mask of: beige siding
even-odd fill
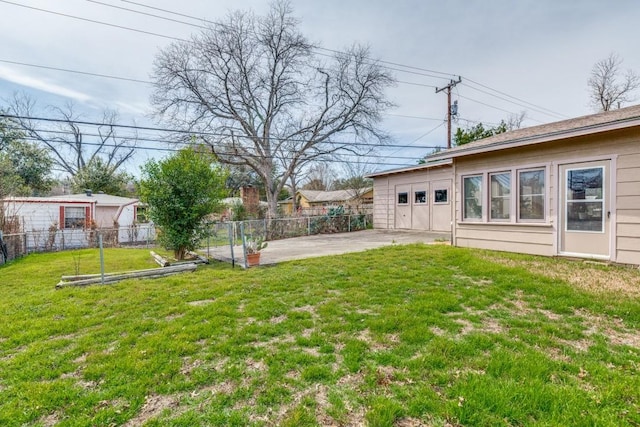
[[[632,152],[625,151],[618,159],[617,182],[617,205],[616,209],[617,219],[617,239],[616,243],[617,251],[616,261],[633,264],[640,264],[640,136],[635,142]]]
[[[524,253],[535,255],[552,256],[553,254],[549,249],[551,248],[546,245],[540,245],[530,244],[524,245],[521,243],[517,243],[501,241],[497,241],[493,237],[489,237],[488,240],[472,239],[467,239],[456,237],[456,246],[500,251]]]
[[[374,193],[373,198],[374,202],[373,213],[373,220],[374,228],[387,229],[388,227],[388,201],[389,197],[388,190],[388,181],[386,177],[374,179]]]
[[[616,180],[615,186],[616,198],[610,202],[615,206],[616,229],[615,244],[616,252],[610,256],[613,261],[625,263],[640,264],[640,135],[637,129],[611,132],[605,135],[594,135],[522,148],[507,149],[497,152],[459,158],[455,159],[456,215],[457,225],[455,243],[460,246],[495,249],[536,254],[553,255],[556,251],[557,234],[554,227],[558,210],[557,189],[557,165],[588,160],[608,158],[612,160],[612,175]],[[460,222],[462,196],[459,187],[461,176],[478,172],[537,166],[547,166],[548,172],[546,211],[549,227],[534,233],[526,232],[514,232],[509,225],[502,233],[490,224],[472,224]],[[525,229],[525,225],[512,224],[517,229]]]
[[[427,183],[430,193],[434,192],[429,183],[442,180],[452,180],[452,168],[449,166],[443,166],[434,168],[387,175],[378,177],[374,177],[374,228],[395,228],[395,219],[396,197],[395,190],[396,186],[409,185],[419,183]],[[449,199],[452,204],[452,195],[450,189]],[[429,205],[432,204],[431,196],[433,195],[429,194]]]
[[[459,223],[456,232],[456,240],[458,246],[474,247],[488,249],[546,255],[553,255],[553,237],[552,228],[548,226],[517,226],[519,225],[500,226],[485,224],[463,225]]]

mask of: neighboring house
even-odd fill
[[[117,238],[120,243],[132,241],[131,228],[137,221],[137,211],[139,203],[137,199],[87,192],[82,194],[47,197],[16,197],[8,198],[3,201],[6,217],[19,222],[21,231],[29,233],[41,232],[43,240],[45,234],[57,231],[61,238],[65,238],[68,245],[75,239],[81,239],[80,234],[73,231],[93,229],[110,229],[119,228]],[[34,246],[39,246],[41,242],[32,242]]]
[[[374,227],[437,230],[451,230],[453,245],[553,256],[557,255],[602,259],[621,263],[640,264],[640,105],[626,108],[508,132],[431,155],[428,164],[371,174],[374,181]],[[448,214],[451,227],[442,227]]]
[[[298,190],[296,194],[296,199],[299,212],[308,215],[322,215],[327,213],[329,209],[342,206],[346,212],[360,212],[365,211],[373,204],[373,187],[366,188],[339,190],[332,191]],[[285,215],[293,215],[293,200],[290,198],[279,202],[280,208]]]

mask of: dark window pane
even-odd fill
[[[415,195],[414,203],[419,204],[423,204],[427,202],[426,193],[426,191],[417,191],[416,190]]]
[[[400,193],[398,193],[398,204],[408,204],[408,193],[404,192]]]
[[[448,190],[446,189],[442,189],[440,190],[435,190],[434,197],[434,202],[437,203],[444,203],[448,202]]]

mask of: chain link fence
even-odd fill
[[[213,250],[221,247],[236,248],[235,256],[244,257],[243,241],[247,239],[276,240],[319,234],[342,233],[362,230],[372,227],[372,215],[363,213],[359,214],[344,214],[332,211],[325,215],[284,218],[210,223],[205,226],[205,233],[199,244],[201,251],[210,257]],[[33,230],[28,232],[0,235],[0,264],[34,252],[49,252],[74,249],[98,247],[98,236],[102,234],[104,247],[150,247],[156,245],[156,230],[152,224],[141,224],[136,226],[107,229],[67,229]]]
[[[103,247],[140,246],[150,247],[155,244],[156,238],[155,227],[151,224],[140,224],[135,226],[114,228],[88,229],[62,229],[52,228],[48,230],[34,230],[21,233],[4,234],[0,236],[0,264],[2,264],[30,253],[41,252],[52,252],[72,249],[91,248],[98,247],[98,238],[101,234],[103,241]]]

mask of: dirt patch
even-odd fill
[[[201,300],[191,301],[187,303],[187,304],[191,306],[202,306],[210,304],[214,302],[216,300],[212,299],[203,299],[205,300]]]
[[[465,319],[455,319],[454,322],[462,326],[462,328],[458,333],[459,336],[463,336],[468,334],[472,332],[475,328],[473,324],[469,321]]]
[[[184,316],[184,313],[177,313],[175,314],[169,315],[165,317],[166,322],[167,321],[171,321],[180,318]],[[190,302],[189,304],[191,304]]]
[[[180,370],[180,373],[183,375],[188,376],[197,368],[203,365],[204,361],[196,359],[194,360],[190,360],[192,359],[188,357],[183,359],[183,365]]]
[[[257,361],[251,358],[250,358],[246,360],[246,364],[247,368],[251,371],[264,372],[267,370],[267,366],[263,361],[259,360]]]
[[[591,264],[584,261],[572,261],[560,259],[538,260],[515,260],[489,254],[482,254],[482,258],[495,263],[511,267],[519,267],[524,268],[534,274],[565,281],[581,289],[594,293],[615,293],[632,297],[640,297],[640,270],[612,265],[604,267],[600,265]]]
[[[453,278],[461,281],[465,281],[475,285],[489,285],[493,284],[493,280],[486,278],[488,279],[482,278],[480,279],[460,274],[454,274]]]
[[[284,314],[279,316],[273,317],[268,321],[273,324],[278,324],[283,322],[288,318],[286,314]]]
[[[230,381],[221,382],[223,383],[208,386],[191,393],[191,397],[196,397],[202,393],[210,393],[211,395],[222,394],[232,394],[236,390],[237,386],[234,382]]]
[[[56,425],[60,422],[60,415],[56,412],[55,412],[42,417],[38,422],[38,424],[40,424],[44,427],[52,427]]]
[[[577,310],[576,314],[584,319],[584,323],[590,326],[584,333],[588,336],[598,333],[600,333],[606,337],[612,345],[624,345],[640,349],[640,331],[628,328],[620,318],[595,315],[584,310]]]
[[[135,417],[127,422],[123,427],[137,427],[141,426],[149,420],[161,414],[166,409],[174,410],[178,408],[178,398],[175,396],[153,395],[155,396],[147,396],[144,404],[139,414]]]
[[[432,333],[437,336],[442,336],[446,335],[446,331],[436,326],[433,326],[429,328]]]
[[[296,307],[291,310],[291,311],[298,312],[307,312],[315,316],[316,315],[316,311],[314,306],[309,305],[305,305],[307,306]]]

